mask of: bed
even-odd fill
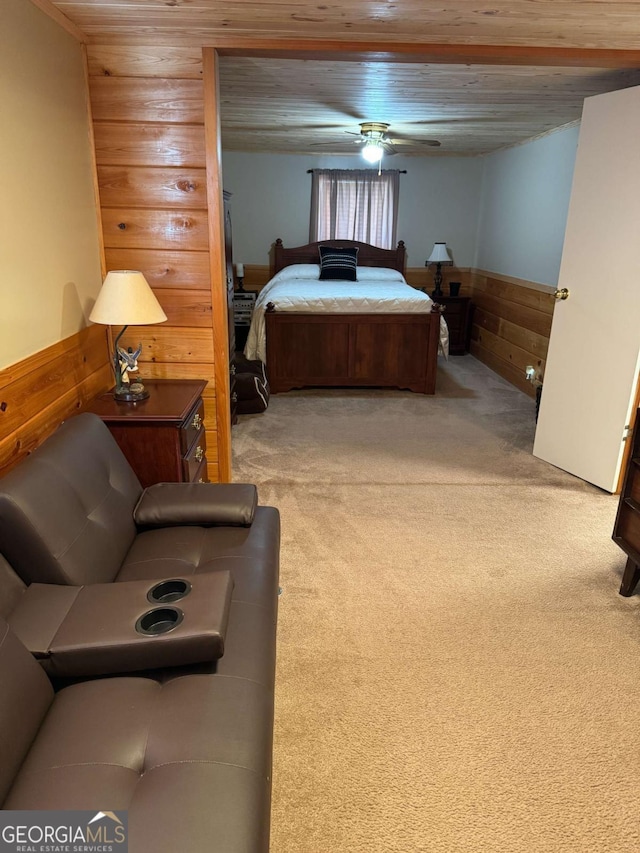
[[[407,284],[404,278],[405,246],[401,241],[396,249],[386,250],[356,241],[338,240],[317,242],[286,249],[279,238],[273,248],[271,278],[257,298],[245,351],[246,358],[265,360],[271,392],[276,393],[304,387],[393,387],[428,394],[435,394],[438,350],[447,354],[448,338],[446,323],[429,296]],[[319,281],[319,246],[341,249],[357,249],[357,281]]]

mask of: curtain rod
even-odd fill
[[[396,170],[394,171],[398,171],[399,174],[407,174],[407,170]],[[307,173],[313,173],[314,169],[309,169],[308,168]]]

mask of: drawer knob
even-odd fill
[[[236,373],[236,368],[235,364],[231,364],[230,371],[231,375],[235,375]]]
[[[233,392],[231,396],[232,401],[233,403],[237,403],[238,398],[236,392]]]
[[[201,446],[198,446],[196,450],[194,455],[196,460],[199,462],[203,459],[204,455],[204,451]]]
[[[199,430],[202,424],[202,419],[199,413],[197,413],[194,417],[192,423],[192,427],[197,430]]]

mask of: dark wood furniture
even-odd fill
[[[231,205],[230,201],[232,194],[223,189],[224,223],[224,244],[226,279],[227,297],[227,315],[229,350],[231,425],[237,424],[237,395],[235,387],[235,377],[234,356],[236,347],[235,332],[234,307],[233,303],[234,295],[234,281],[232,237]]]
[[[252,317],[257,295],[255,292],[241,290],[235,292],[233,302],[235,326],[235,347],[236,351],[243,352],[249,332]]]
[[[468,352],[471,332],[472,308],[471,298],[467,296],[442,296],[434,300],[445,307],[444,315],[449,331],[449,355],[462,355]]]
[[[628,556],[619,593],[624,596],[631,596],[640,578],[640,409],[636,418],[632,441],[631,451],[629,455],[625,473],[612,537],[614,541]]]
[[[166,380],[145,380],[145,386],[150,392],[149,398],[137,403],[123,403],[115,401],[111,392],[99,395],[85,409],[97,414],[106,424],[144,487],[160,482],[208,482],[204,420],[204,407],[202,395],[207,382],[203,380]]]
[[[428,394],[435,393],[436,373],[440,326],[440,313],[374,314],[348,314],[280,312],[268,306],[265,316],[267,351],[267,373],[272,393],[310,386],[395,387]],[[405,247],[401,240],[395,250],[386,250],[356,241],[342,240],[322,241],[286,250],[278,238],[273,249],[272,275],[290,264],[318,263],[320,245],[358,247],[358,266],[387,267],[404,273]]]
[[[273,247],[271,270],[271,276],[285,267],[295,264],[319,263],[319,246],[344,247],[358,247],[358,266],[384,267],[397,270],[404,274],[406,254],[406,249],[403,241],[399,241],[396,249],[383,249],[361,242],[350,240],[325,240],[291,248],[285,248],[281,238],[277,238]]]

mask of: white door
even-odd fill
[[[640,367],[640,87],[587,98],[584,106],[558,286],[570,290],[567,301],[558,301],[555,307],[533,454],[609,492],[616,491],[622,458],[624,427],[629,423]]]

